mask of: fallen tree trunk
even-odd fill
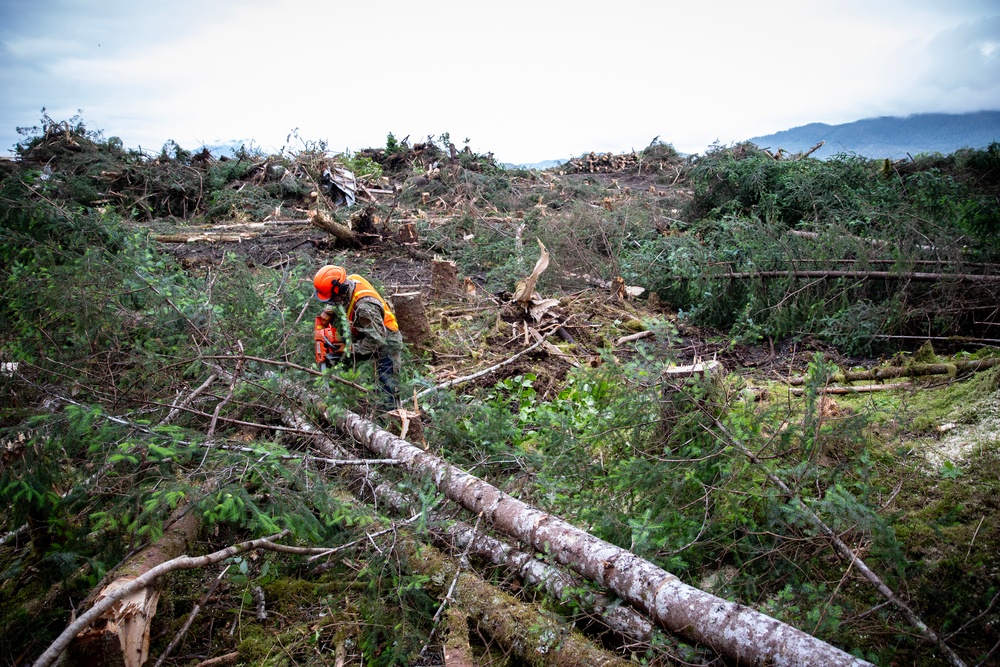
[[[310,223],[320,229],[322,229],[342,243],[352,247],[356,247],[360,246],[360,240],[357,234],[347,226],[340,223],[324,212],[319,210],[315,210],[308,213]]]
[[[824,395],[843,395],[863,393],[868,393],[906,389],[912,388],[913,384],[909,382],[884,384],[849,386],[829,386],[818,388],[816,393]],[[802,387],[790,387],[789,394],[796,396],[806,395],[807,389]]]
[[[504,568],[530,586],[541,588],[559,600],[566,601],[574,590],[579,590],[582,584],[578,579],[555,567],[482,532],[461,521],[444,520],[432,515],[428,525],[439,546],[462,551]],[[650,622],[631,607],[613,604],[613,600],[598,593],[583,609],[599,617],[610,630],[631,641],[650,642],[654,629]],[[357,467],[360,486],[354,493],[362,500],[386,503],[394,513],[401,514],[411,507],[419,507],[419,503],[413,502],[388,485],[381,483],[377,475],[365,465]],[[299,430],[313,433],[316,438],[312,446],[325,455],[340,457],[350,456],[317,430],[296,415],[287,412],[282,415],[285,422]]]
[[[953,376],[960,373],[965,373],[988,369],[1000,364],[1000,357],[983,358],[985,359],[960,361],[945,363],[916,363],[905,366],[888,367],[856,371],[845,371],[832,375],[829,381],[840,384],[858,381],[877,381],[902,377],[918,377],[932,375],[946,375]],[[792,386],[800,386],[806,383],[806,376],[799,376],[789,379],[788,384]]]
[[[113,605],[73,640],[71,651],[78,665],[96,665],[123,664],[127,667],[139,667],[147,660],[150,637],[150,625],[155,614],[160,592],[157,586],[150,585],[137,590]],[[196,538],[200,526],[199,515],[186,506],[176,509],[161,538],[128,561],[118,572],[115,578],[101,589],[95,600],[95,605],[110,597],[156,567],[181,555]]]
[[[528,505],[469,474],[385,431],[358,415],[348,411],[334,419],[337,426],[367,447],[383,456],[399,459],[412,471],[430,476],[445,495],[490,522],[493,526],[611,590],[666,629],[689,640],[711,647],[725,657],[743,664],[785,666],[802,665],[854,666],[871,665],[804,632],[754,610],[707,593],[682,582],[674,575],[624,549],[603,541],[564,521]]]
[[[581,586],[580,580],[502,541],[488,535],[463,522],[458,521],[447,524],[433,520],[428,526],[437,543],[453,550],[464,550],[495,565],[503,567],[529,586],[534,586],[546,591],[556,599],[564,602],[571,599],[573,590],[579,590]],[[613,606],[613,600],[602,594],[598,594],[585,606],[581,605],[581,609],[600,618],[605,626],[625,639],[647,643],[652,640],[654,629],[649,621],[629,606]]]
[[[842,278],[892,280],[907,280],[919,282],[936,282],[951,281],[981,283],[1000,282],[1000,275],[953,273],[903,272],[875,271],[821,270],[790,270],[786,271],[775,270],[771,271],[731,272],[716,274],[704,274],[703,278],[729,278],[736,279],[759,278],[777,278],[784,277],[829,279]]]
[[[455,580],[454,605],[505,649],[530,665],[574,665],[627,667],[631,662],[617,657],[586,639],[580,632],[557,623],[532,605],[521,602],[474,574],[466,571],[456,574],[456,567],[451,559],[446,557],[433,547],[420,545],[415,541],[404,537],[396,543],[409,557],[406,561],[418,572],[427,576],[432,585],[436,581],[447,582]]]

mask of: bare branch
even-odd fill
[[[150,585],[160,577],[174,571],[207,567],[240,553],[251,550],[272,548],[274,540],[281,539],[291,532],[286,530],[274,535],[233,545],[222,550],[198,557],[182,556],[165,562],[155,567],[111,592],[69,625],[32,665],[32,667],[50,667],[69,645],[74,637],[89,626],[102,614],[123,598]]]

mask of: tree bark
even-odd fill
[[[343,412],[335,420],[338,427],[361,443],[384,456],[401,460],[412,472],[429,475],[445,495],[490,522],[493,526],[611,590],[665,628],[691,641],[709,646],[728,659],[744,664],[789,667],[795,665],[859,666],[870,665],[808,634],[754,610],[712,595],[681,582],[677,577],[628,551],[599,539],[564,521],[528,505],[450,464],[394,436],[352,412]]]
[[[418,348],[424,346],[431,336],[431,330],[424,307],[422,296],[420,292],[395,293],[391,297],[394,312],[398,322],[400,332],[405,342]]]
[[[148,657],[150,625],[155,614],[160,593],[158,585],[151,585],[140,589],[113,605],[88,628],[76,636],[71,646],[71,656],[78,666],[123,664],[127,667],[140,667]],[[128,561],[118,572],[115,578],[101,589],[95,600],[97,604],[156,567],[181,555],[196,538],[200,525],[198,513],[188,512],[189,506],[180,506],[174,513],[161,538]]]
[[[458,293],[458,273],[457,266],[454,261],[435,258],[432,262],[432,272],[431,287],[432,293],[436,296],[447,294]]]
[[[597,647],[570,626],[557,623],[532,605],[520,602],[473,573],[465,571],[458,574],[454,591],[454,608],[476,622],[489,636],[529,665],[626,667],[632,663]],[[420,545],[414,540],[402,538],[396,544],[408,554],[407,562],[416,571],[429,577],[430,582],[440,581],[451,582],[456,575],[455,563],[433,547]]]
[[[312,224],[328,233],[344,244],[353,247],[358,247],[360,244],[360,240],[357,234],[352,230],[346,226],[335,221],[333,218],[321,211],[317,210],[309,212],[309,219]]]
[[[411,222],[406,222],[400,226],[395,236],[396,242],[403,245],[410,244],[416,245],[419,244],[419,237],[416,230],[415,223]]]

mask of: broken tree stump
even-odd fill
[[[431,285],[432,293],[436,296],[443,294],[450,294],[458,291],[458,273],[457,264],[451,260],[446,260],[439,258],[434,258],[432,262],[432,274]]]
[[[158,587],[148,586],[120,600],[87,629],[76,636],[70,650],[75,665],[123,665],[127,667],[140,667],[147,659],[150,640],[150,626],[155,615],[160,592]],[[121,567],[115,579],[102,588],[95,599],[95,603],[157,566],[182,554],[196,538],[200,527],[199,514],[183,504],[176,510],[160,539],[136,555]]]
[[[394,311],[401,335],[406,343],[419,348],[424,346],[431,337],[432,333],[423,303],[422,292],[417,292],[398,293],[391,296]]]
[[[411,244],[419,244],[419,239],[414,222],[406,222],[401,225],[395,236],[395,241],[400,244],[404,245]]]

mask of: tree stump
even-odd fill
[[[432,293],[436,296],[443,294],[450,294],[458,291],[458,274],[457,265],[454,261],[435,258],[432,262],[432,274],[431,285]]]
[[[405,342],[416,347],[423,347],[431,336],[431,329],[425,311],[421,292],[394,293],[391,298],[399,329]]]
[[[400,244],[404,245],[413,244],[418,244],[419,240],[415,225],[413,222],[408,222],[401,225],[395,236],[395,241]]]

